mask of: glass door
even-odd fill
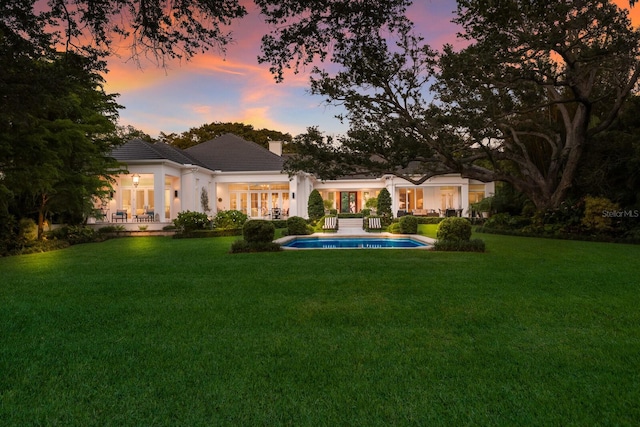
[[[340,192],[340,213],[356,213],[357,205],[357,192]]]

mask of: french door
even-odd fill
[[[340,192],[340,213],[356,213],[357,209],[357,192],[353,191],[348,191],[344,192]]]

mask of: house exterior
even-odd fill
[[[319,180],[312,174],[301,172],[291,176],[282,172],[284,161],[281,142],[270,142],[270,150],[231,134],[227,134],[184,150],[162,143],[150,143],[139,139],[133,140],[114,150],[111,155],[127,167],[129,174],[117,176],[109,200],[101,201],[97,207],[102,213],[96,222],[118,223],[131,227],[140,222],[148,222],[149,229],[159,229],[168,224],[182,211],[199,211],[212,215],[221,210],[240,210],[251,218],[266,219],[294,216],[308,217],[307,206],[309,195],[315,189],[340,212],[358,212],[363,209],[368,198],[377,196],[384,187],[392,194],[392,211],[401,215],[407,211],[417,215],[443,216],[449,211],[461,216],[468,216],[470,204],[494,193],[494,184],[471,180],[452,174],[432,178],[417,186],[396,176],[348,178],[328,181]],[[202,204],[208,200],[208,206]]]

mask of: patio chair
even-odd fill
[[[369,217],[368,220],[369,221],[368,228],[374,230],[378,230],[382,229],[381,218],[379,217]]]
[[[337,229],[337,217],[333,216],[329,216],[324,218],[324,224],[322,228],[325,230],[333,230]]]
[[[126,222],[128,218],[128,215],[126,210],[116,210],[116,212],[112,214],[112,222],[117,222],[119,221]]]
[[[153,222],[154,220],[154,211],[152,210],[146,210],[140,215],[136,215],[136,220],[139,222]]]

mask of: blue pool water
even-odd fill
[[[414,239],[403,237],[391,238],[377,237],[298,237],[282,245],[285,248],[310,249],[324,249],[355,248],[374,249],[381,248],[423,248],[429,246],[425,243]]]

